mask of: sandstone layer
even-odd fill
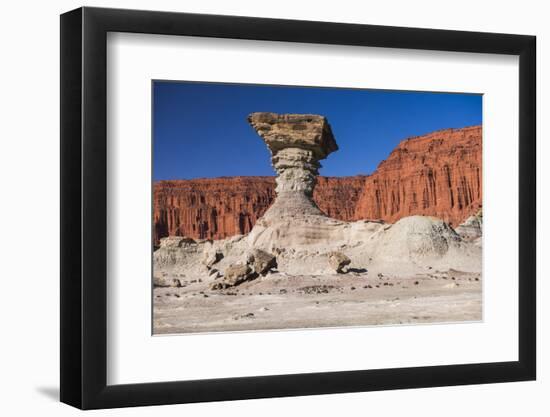
[[[322,212],[335,219],[346,221],[373,219],[394,222],[403,217],[414,215],[436,216],[455,227],[480,210],[482,203],[482,126],[475,126],[459,129],[450,129],[434,132],[424,136],[410,138],[401,142],[385,161],[381,162],[375,172],[368,176],[338,177],[317,177],[312,199]],[[258,219],[264,214],[275,200],[275,177],[228,177],[211,179],[160,181],[154,184],[154,240],[157,245],[161,237],[172,235],[187,236],[197,239],[221,239],[250,232]],[[324,127],[318,127],[318,133],[323,131]]]
[[[154,184],[154,240],[157,245],[162,237],[171,236],[187,236],[197,239],[205,238],[214,239],[221,239],[241,234],[246,234],[251,230],[258,218],[262,216],[272,203],[275,197],[275,177],[221,177],[223,178],[189,180],[161,181]]]
[[[482,204],[482,126],[475,126],[459,129],[450,129],[434,132],[425,136],[410,138],[401,142],[385,161],[381,162],[375,172],[366,179],[360,198],[355,209],[355,218],[375,218],[393,222],[405,216],[422,215],[438,217],[455,227],[471,215],[479,211]]]

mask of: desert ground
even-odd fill
[[[253,281],[221,291],[211,291],[204,283],[193,280],[181,282],[182,287],[154,288],[154,334],[281,329],[355,326],[474,321],[482,320],[482,296],[480,274],[452,270],[443,272],[428,270],[409,277],[390,275],[371,276],[367,273],[354,273],[318,276],[288,276],[283,273],[272,273]]]

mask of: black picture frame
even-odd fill
[[[536,38],[532,36],[302,21],[83,7],[61,15],[61,335],[61,401],[82,409],[89,409],[337,393],[534,380],[536,376],[536,220]],[[108,32],[122,32],[278,41],[515,55],[519,56],[519,327],[519,361],[403,368],[264,376],[107,386],[107,282],[106,268],[107,210],[107,180],[106,41]]]

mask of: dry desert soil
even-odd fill
[[[291,276],[277,272],[226,290],[209,290],[207,284],[198,280],[180,280],[182,287],[155,287],[153,293],[153,334],[165,334],[243,331],[258,330],[408,324],[475,321],[482,321],[482,288],[480,274],[451,270],[442,272],[427,268],[425,273],[419,273],[413,276],[402,276],[378,274],[374,275],[362,271],[320,276]]]

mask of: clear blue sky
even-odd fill
[[[321,176],[345,176],[371,173],[402,139],[446,128],[458,128],[482,123],[482,95],[328,88],[275,86],[161,81],[153,81],[153,176],[155,181],[165,179],[187,179],[226,176],[274,175],[267,147],[246,120],[250,113],[260,111],[283,113],[307,113],[327,116],[340,149],[322,162]]]

